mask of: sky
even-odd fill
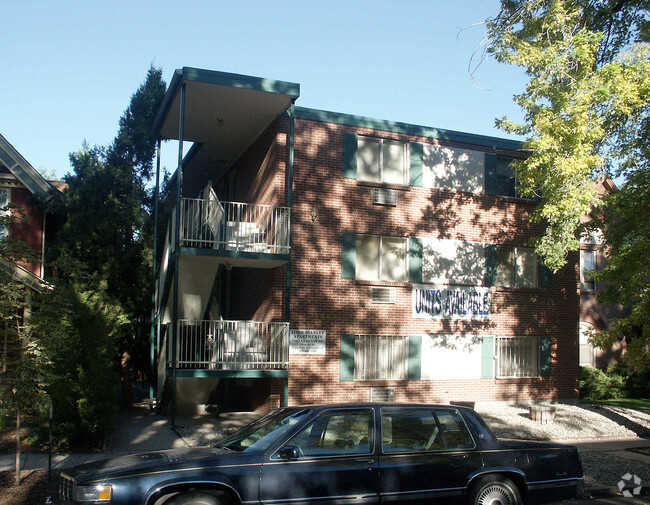
[[[72,171],[68,154],[80,150],[85,140],[90,146],[111,144],[117,132],[119,119],[152,64],[162,69],[165,82],[170,83],[174,70],[186,66],[300,83],[298,106],[512,139],[494,126],[495,118],[505,116],[520,121],[522,114],[511,98],[524,90],[525,80],[522,70],[485,60],[470,78],[467,67],[485,35],[485,19],[498,13],[499,0],[343,0],[311,1],[259,0],[151,1],[3,0],[0,21],[0,133],[41,173],[59,178]],[[175,167],[176,147],[163,145],[163,164],[172,171]]]

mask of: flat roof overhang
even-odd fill
[[[230,167],[277,117],[284,113],[299,96],[300,84],[228,73],[185,67],[175,71],[153,128],[154,134],[161,139],[179,140],[179,125],[182,84],[185,84],[185,107],[183,140],[200,144],[200,155],[194,154],[192,159],[207,164]]]

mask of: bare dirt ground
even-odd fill
[[[49,483],[47,470],[28,470],[21,472],[21,486],[15,486],[15,472],[0,472],[0,505],[43,505],[47,496],[55,496],[57,489],[59,472],[52,472],[52,477]]]

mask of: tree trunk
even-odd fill
[[[21,408],[17,407],[16,424],[16,472],[15,485],[19,486],[21,482],[20,477],[20,468],[21,452],[20,429],[20,409]]]

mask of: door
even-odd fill
[[[377,461],[374,449],[374,417],[372,408],[338,408],[324,411],[266,460],[261,469],[260,498],[264,504],[275,505],[289,502],[293,505],[325,503],[368,505],[378,503],[378,480]]]
[[[459,413],[454,409],[420,407],[406,408],[386,408],[381,409],[382,434],[380,464],[380,492],[382,503],[430,504],[439,501],[447,501],[453,498],[460,499],[468,481],[469,475],[480,468],[482,459],[466,426]]]

